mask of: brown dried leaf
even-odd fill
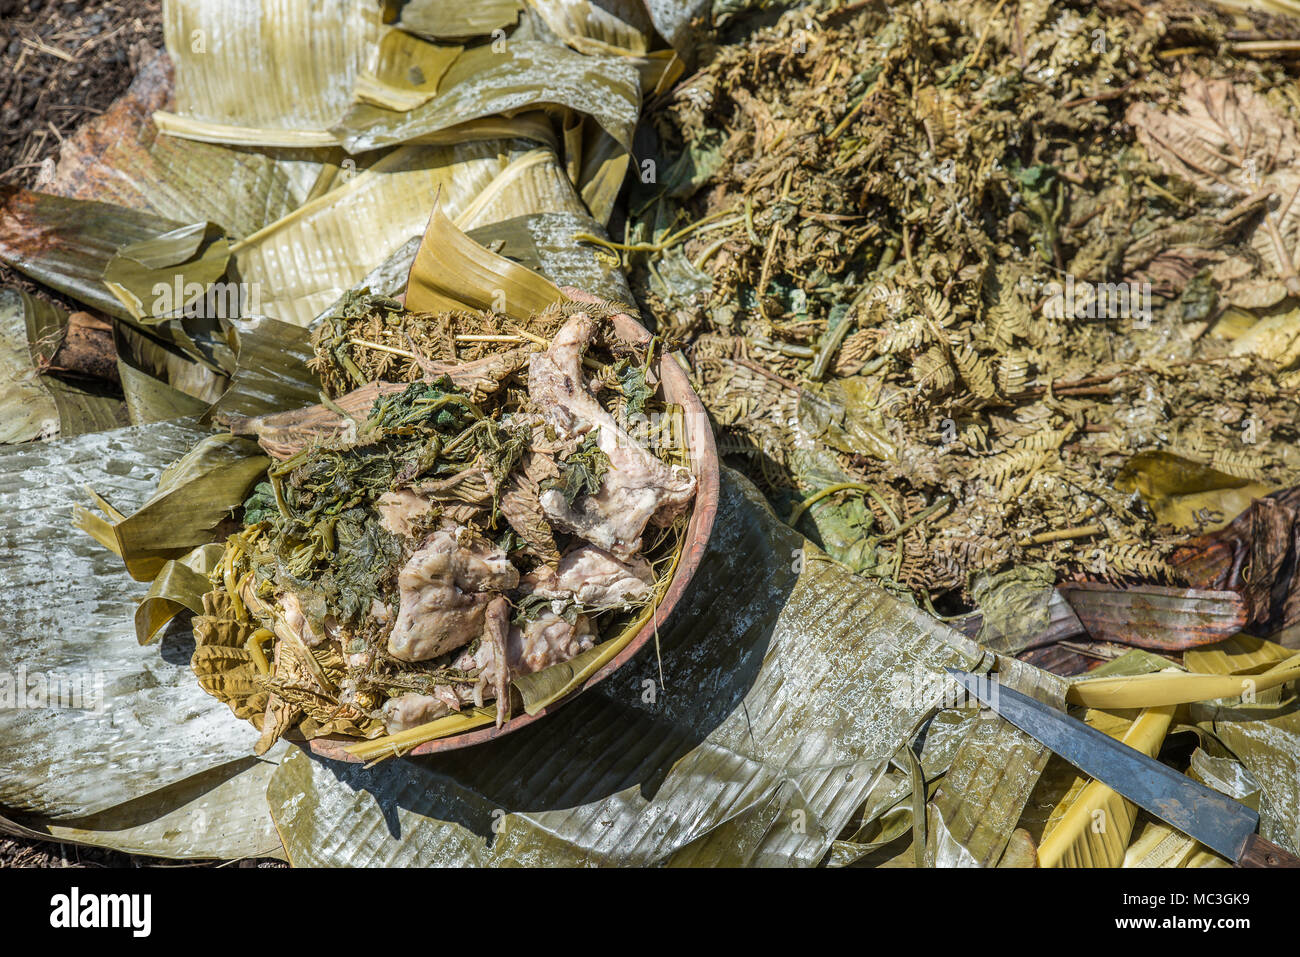
[[[1251,246],[1272,269],[1273,275],[1240,281],[1228,293],[1234,301],[1247,296],[1255,307],[1275,304],[1287,295],[1300,296],[1300,282],[1295,257],[1300,240],[1300,167],[1300,137],[1294,122],[1248,85],[1187,74],[1177,112],[1164,112],[1148,103],[1134,104],[1126,115],[1149,154],[1169,172],[1237,205],[1264,194],[1269,197],[1267,210],[1251,236]]]

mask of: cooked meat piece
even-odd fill
[[[434,504],[429,499],[408,489],[399,489],[386,492],[375,501],[375,508],[379,514],[382,527],[394,535],[405,538],[414,538],[414,527],[427,518]]]
[[[488,542],[473,538],[466,528],[452,527],[434,533],[425,545],[413,553],[398,575],[399,607],[396,620],[388,641],[388,652],[402,661],[421,661],[430,659],[460,647],[482,634],[488,604],[497,593],[514,588],[518,583],[518,572],[503,552]]]
[[[462,704],[455,691],[449,686],[441,685],[436,687],[433,695],[411,692],[389,699],[381,708],[386,731],[391,734],[422,725],[460,709]]]
[[[648,521],[666,525],[688,505],[695,492],[695,479],[688,469],[664,464],[618,426],[587,388],[581,370],[582,354],[597,330],[596,322],[584,313],[576,313],[566,322],[545,352],[532,356],[529,368],[529,395],[550,423],[564,435],[582,437],[595,430],[597,446],[609,457],[610,465],[597,494],[580,496],[571,506],[557,488],[543,491],[539,499],[548,518],[555,524],[626,560],[641,547],[641,536]]]
[[[475,704],[481,707],[484,701],[497,697],[499,710],[498,721],[503,718],[502,701],[507,692],[509,680],[520,675],[532,673],[554,664],[568,660],[593,646],[595,636],[588,618],[580,614],[572,624],[547,608],[522,628],[510,624],[505,635],[505,650],[508,668],[504,673],[499,669],[500,653],[498,643],[485,637],[472,652],[466,651],[456,658],[451,667],[468,672],[479,672],[480,678],[472,693]],[[497,621],[508,625],[508,605]]]
[[[507,643],[510,630],[511,606],[505,597],[496,597],[487,610],[482,645],[488,649],[492,659],[489,665],[485,666],[480,677],[492,689],[497,701],[496,727],[501,727],[509,713],[509,682],[511,675],[509,667],[502,667],[502,662],[508,658]]]
[[[551,665],[569,660],[594,646],[594,638],[589,619],[580,615],[573,624],[549,610],[544,610],[534,619],[526,623],[523,628],[513,627],[510,632],[508,647],[512,676],[537,672]]]
[[[642,604],[650,598],[655,576],[648,563],[638,555],[626,563],[594,545],[583,545],[566,554],[555,569],[543,566],[523,580],[522,584],[535,594],[554,599],[571,598],[589,609],[625,608]]]
[[[305,617],[300,601],[292,591],[285,591],[279,596],[285,624],[300,637],[304,644],[309,647],[316,647],[324,638],[314,631]]]

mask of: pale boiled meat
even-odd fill
[[[545,417],[562,435],[583,437],[595,430],[597,446],[609,457],[610,466],[597,493],[578,497],[571,506],[557,488],[541,492],[540,503],[550,521],[625,560],[640,550],[642,532],[649,521],[665,525],[684,510],[694,495],[696,480],[688,469],[664,464],[617,425],[586,386],[581,370],[582,354],[598,328],[596,322],[584,313],[575,314],[565,323],[545,352],[532,356],[529,368],[529,395]]]
[[[626,608],[642,604],[651,597],[654,575],[649,563],[637,555],[625,562],[595,545],[583,545],[567,553],[554,569],[544,566],[523,580],[522,585],[531,588],[532,593],[549,599],[572,599],[589,609]]]
[[[503,552],[490,543],[473,537],[466,529],[454,526],[436,531],[407,561],[398,576],[399,608],[394,626],[388,641],[388,652],[402,661],[421,661],[431,659],[460,647],[483,634],[487,608],[494,596],[518,586],[519,574]]]

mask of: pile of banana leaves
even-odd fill
[[[110,110],[84,124],[38,192],[0,187],[0,260],[80,307],[73,314],[17,288],[0,296],[0,830],[178,859],[277,857],[304,865],[1227,866],[1227,860],[1139,809],[988,710],[954,706],[945,667],[987,673],[1259,810],[1263,837],[1300,851],[1299,588],[1294,410],[1294,174],[1289,167],[1300,101],[1256,88],[1295,79],[1286,43],[1300,22],[1252,8],[979,0],[959,22],[939,4],[603,1],[165,0],[165,47]],[[285,740],[251,757],[258,734],[195,681],[193,619],[222,573],[218,560],[269,458],[221,424],[313,405],[330,389],[315,346],[358,295],[405,296],[408,308],[486,311],[518,325],[562,298],[561,286],[643,306],[643,320],[680,347],[717,427],[724,466],[718,519],[698,576],[653,647],[543,720],[479,747],[370,765],[333,763]],[[1102,370],[1060,364],[1062,333],[1037,309],[1043,284],[1065,274],[1150,283],[1160,308]],[[1241,162],[1206,174],[1182,116],[1233,97],[1252,142]],[[1081,404],[1144,355],[1141,414],[1093,420]],[[84,337],[109,359],[115,387],[61,374],[60,358]],[[994,456],[981,512],[950,462]],[[1054,487],[1071,459],[1091,462],[1077,502]],[[1224,439],[1218,422],[1255,423],[1254,459]],[[1123,138],[1122,148],[1062,156],[1062,140]],[[1115,210],[1132,211],[1146,259],[1115,238],[1130,225]],[[888,394],[909,404],[903,427],[878,409]],[[1006,221],[990,220],[980,202],[1001,188]],[[1199,406],[1167,411],[1195,379]],[[1114,332],[1090,325],[1089,348]]]

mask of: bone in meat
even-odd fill
[[[580,496],[571,506],[557,488],[543,491],[539,499],[549,520],[624,560],[640,550],[642,532],[650,520],[666,525],[690,503],[695,490],[695,479],[688,469],[664,464],[619,427],[587,388],[580,368],[584,349],[596,332],[596,322],[584,313],[573,315],[556,335],[546,352],[532,356],[529,369],[529,395],[551,424],[565,435],[584,436],[595,429],[598,447],[609,457],[610,465],[596,494]]]

